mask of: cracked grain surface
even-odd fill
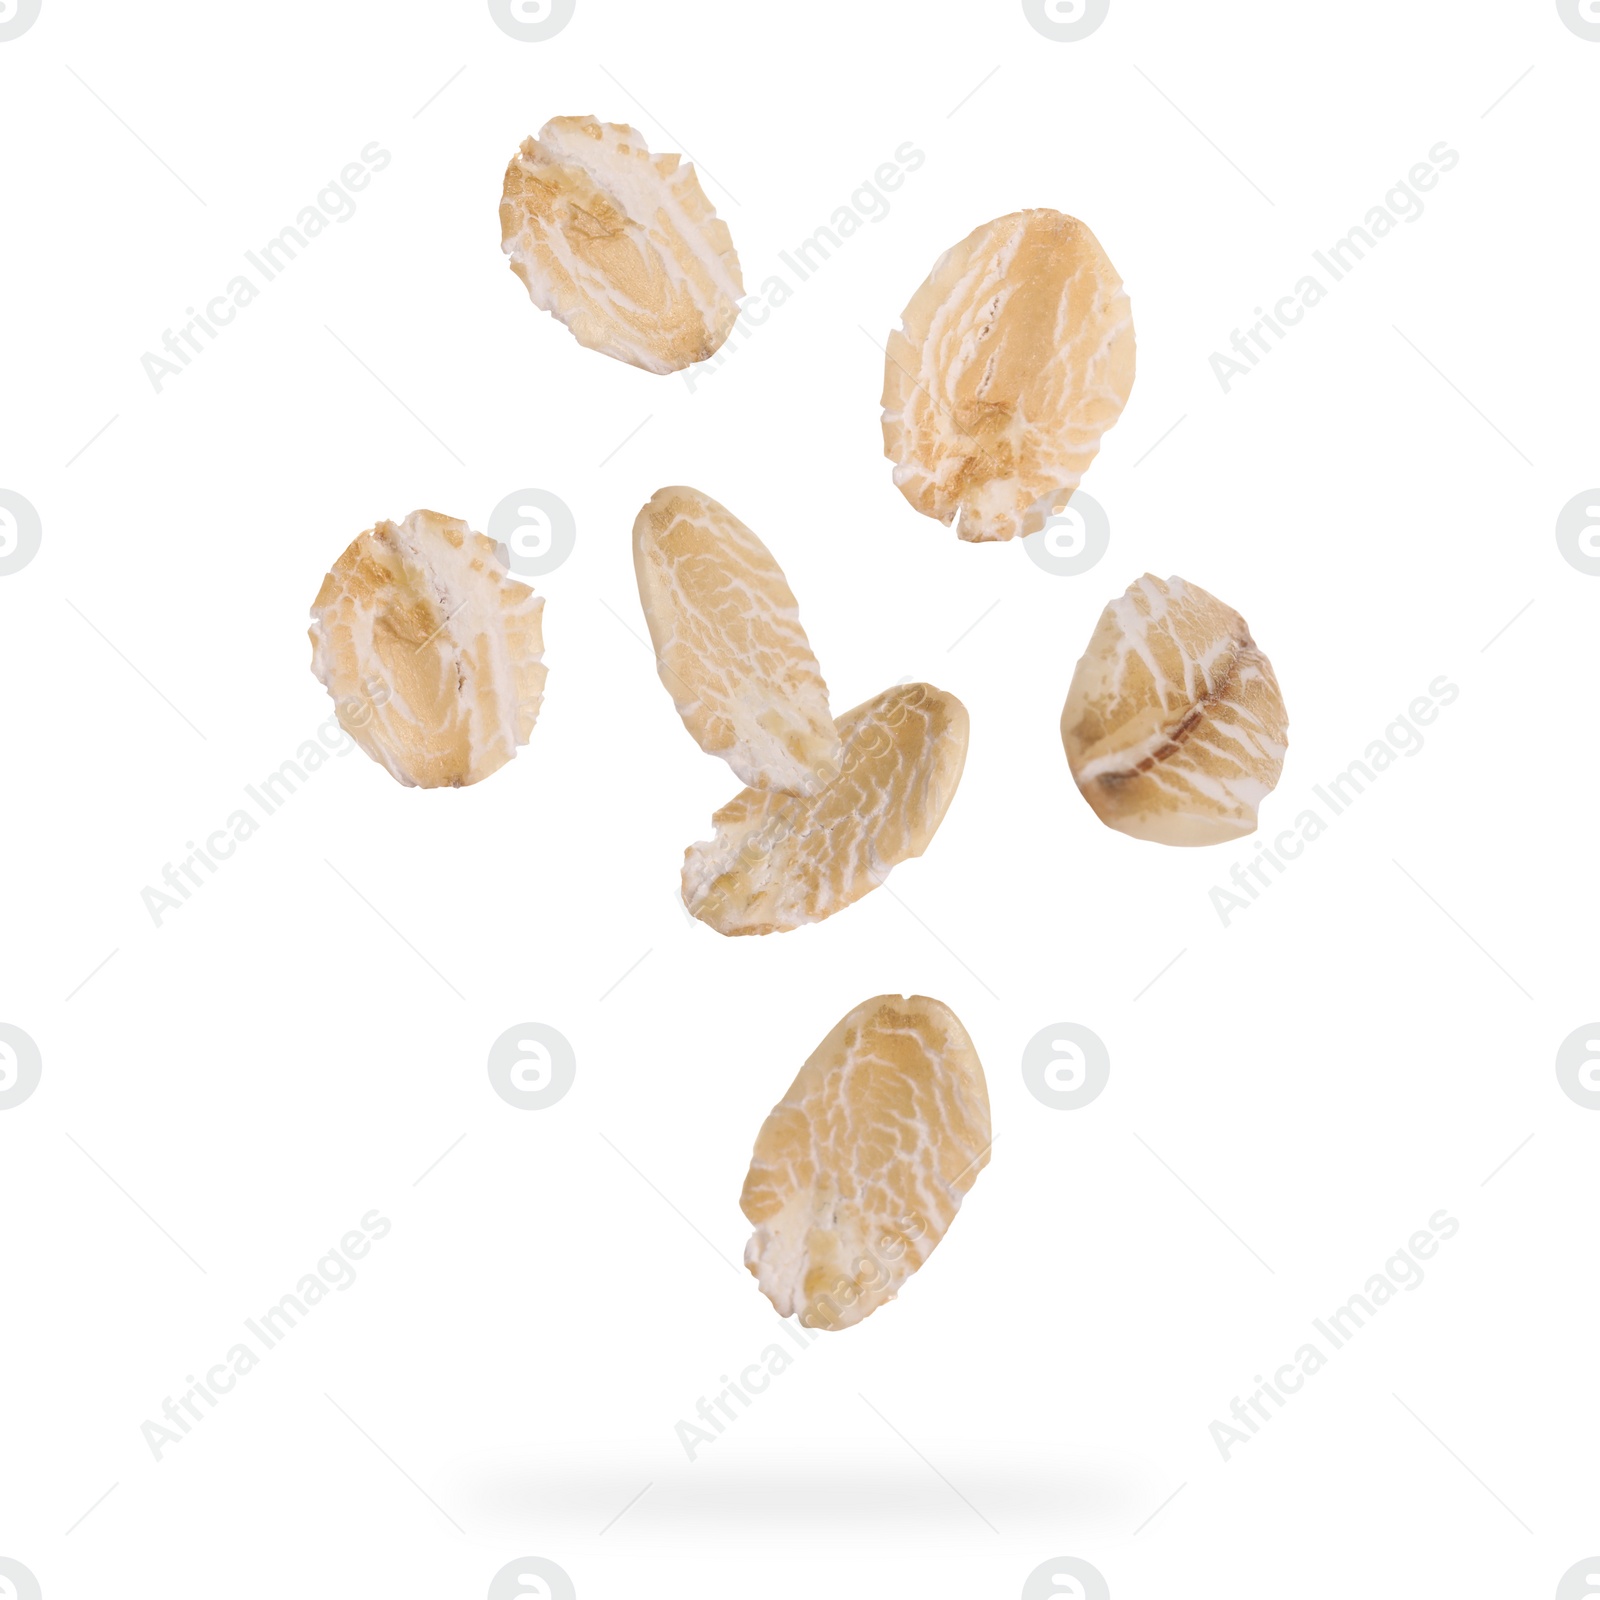
[[[1073,676],[1061,719],[1062,740],[1076,785],[1104,824],[1139,839],[1180,846],[1216,844],[1255,831],[1258,806],[1279,780],[1287,745],[1288,715],[1271,665],[1237,612],[1201,588],[1175,576],[1164,581],[1147,573],[1107,605]]]
[[[759,1131],[740,1206],[756,1230],[746,1246],[745,1263],[781,1316],[797,1315],[804,1326],[837,1331],[861,1321],[896,1295],[939,1243],[988,1158],[992,1138],[985,1076],[973,1043],[956,1015],[939,1000],[883,994],[856,1006],[819,1045]]]
[[[895,464],[894,481],[916,511],[957,527],[959,538],[971,541],[1005,540],[1038,531],[1069,499],[1127,401],[1134,380],[1135,352],[1131,307],[1119,276],[1091,231],[1079,220],[1050,209],[1020,211],[985,223],[942,256],[903,312],[902,328],[889,334],[882,401],[885,454]]]
[[[341,555],[323,581],[312,607],[312,670],[332,695],[340,723],[360,747],[404,785],[425,787],[463,786],[482,780],[508,761],[529,738],[540,708],[546,675],[543,663],[542,598],[506,575],[497,545],[459,520],[419,509],[400,523],[380,522],[360,535]]]
[[[837,771],[842,747],[829,708],[827,687],[799,619],[798,606],[780,567],[757,535],[717,501],[690,487],[660,488],[640,512],[632,530],[635,572],[660,676],[690,734],[704,750],[723,759],[751,787],[801,794],[820,790]]]
[[[502,245],[535,304],[564,323],[582,345],[656,374],[676,371],[708,358],[721,346],[735,322],[744,283],[729,232],[702,191],[694,170],[673,153],[651,154],[637,129],[582,116],[553,118],[513,156],[506,170],[500,210]]]
[[[941,822],[958,785],[966,757],[969,725],[966,708],[955,696],[923,682],[891,688],[837,719],[842,748],[838,775],[814,795],[804,797],[747,788],[712,816],[716,837],[688,848],[682,873],[683,901],[693,915],[724,935],[754,935],[785,931],[828,918],[879,886],[897,863],[922,854]]]

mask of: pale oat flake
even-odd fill
[[[1278,783],[1287,746],[1288,715],[1272,668],[1240,614],[1202,589],[1176,576],[1163,581],[1147,573],[1107,606],[1074,673],[1061,718],[1061,734],[1072,774],[1081,792],[1104,824],[1137,838],[1181,847],[1214,844],[1254,832],[1259,804]]]
[[[340,723],[362,749],[404,785],[426,787],[463,786],[477,782],[508,762],[529,738],[540,708],[547,669],[543,666],[542,598],[506,574],[504,550],[463,522],[428,511],[415,511],[401,523],[380,522],[353,541],[327,574],[312,606],[312,670],[332,695]]]
[[[814,794],[837,774],[841,744],[829,708],[827,687],[800,621],[797,602],[779,565],[755,533],[717,501],[690,487],[659,489],[638,515],[633,530],[633,554],[640,599],[656,654],[657,670],[690,734],[707,753],[719,756],[751,787]]]
[[[958,786],[966,757],[969,723],[966,707],[954,696],[924,682],[893,687],[837,719],[842,751],[837,775],[816,793],[804,797],[749,787],[713,815],[716,837],[688,848],[682,873],[683,901],[693,915],[724,935],[756,935],[787,931],[828,918],[881,885],[896,864],[923,853],[941,822]]]
[[[640,132],[630,127],[581,116],[553,118],[513,156],[506,170],[500,213],[503,248],[535,304],[565,324],[580,344],[653,373],[674,372],[714,355],[732,329],[744,291],[739,263],[726,224],[718,218],[691,168],[674,153],[651,154]]]
[[[1049,517],[1062,511],[1126,403],[1134,381],[1135,351],[1131,308],[1119,276],[1091,231],[1079,220],[1056,211],[1036,208],[987,222],[942,256],[903,312],[903,328],[889,334],[882,401],[885,453],[895,465],[894,481],[915,510],[955,527],[960,538],[971,541],[1007,540],[1039,531]]]
[[[740,1204],[755,1230],[746,1247],[745,1262],[780,1315],[795,1315],[805,1327],[836,1331],[855,1325],[892,1299],[932,1254],[989,1157],[992,1135],[985,1075],[972,1041],[955,1013],[935,998],[880,995],[853,1008],[818,1046],[760,1129]]]

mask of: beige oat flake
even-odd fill
[[[827,687],[799,619],[797,603],[782,570],[757,535],[716,500],[690,487],[660,488],[641,510],[633,527],[633,550],[638,587],[661,678],[689,732],[706,752],[722,757],[749,786],[804,794],[819,790],[837,771],[841,745],[829,708]]]
[[[988,1159],[992,1139],[986,1082],[977,1051],[957,1016],[940,1001],[921,996],[880,995],[852,1009],[817,1047],[759,1131],[740,1206],[756,1230],[745,1248],[746,1265],[781,1316],[796,1315],[805,1327],[836,1331],[855,1325],[892,1299],[935,1249]]]
[[[719,349],[733,326],[744,289],[739,262],[727,228],[703,193],[694,170],[673,153],[650,154],[642,135],[631,127],[582,116],[553,118],[513,156],[506,170],[500,211],[502,245],[536,305],[560,319],[583,345],[653,373],[669,373],[706,359]]]
[[[893,687],[837,719],[842,748],[838,774],[816,793],[805,797],[748,787],[713,815],[716,837],[688,848],[682,873],[683,901],[693,915],[724,935],[756,935],[789,930],[827,918],[878,887],[896,864],[923,853],[939,826],[959,784],[968,748],[968,711],[957,697],[924,682]]]
[[[1081,221],[1054,210],[1034,208],[984,223],[942,256],[903,312],[903,328],[889,334],[882,401],[885,454],[895,464],[894,481],[916,511],[957,527],[959,538],[971,541],[1007,540],[1041,530],[1047,518],[1062,511],[1128,399],[1134,379],[1135,349],[1131,308],[1119,276],[1091,231]]]
[[[1288,716],[1273,669],[1240,614],[1198,586],[1175,576],[1163,581],[1147,573],[1106,606],[1072,679],[1061,719],[1061,733],[1073,779],[1102,822],[1135,838],[1184,847],[1214,844],[1254,832],[1258,806],[1279,780],[1287,745]]]
[[[544,684],[541,597],[506,575],[499,547],[462,521],[419,509],[399,524],[381,521],[354,540],[327,574],[312,606],[312,670],[332,695],[340,723],[362,749],[404,785],[426,787],[461,786],[477,782],[508,762],[528,739],[540,709]]]

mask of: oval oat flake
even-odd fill
[[[1287,746],[1288,715],[1272,668],[1240,614],[1201,588],[1175,576],[1164,581],[1147,573],[1106,606],[1072,679],[1061,719],[1061,736],[1076,785],[1104,824],[1133,837],[1178,846],[1212,845],[1254,832],[1259,804],[1278,782]]]
[[[690,733],[705,752],[719,756],[751,787],[805,794],[821,789],[837,771],[841,744],[829,708],[827,688],[799,618],[797,602],[779,565],[757,535],[717,501],[691,487],[660,488],[638,514],[632,534],[637,584],[661,679]]]
[[[1128,399],[1134,379],[1135,349],[1131,308],[1120,277],[1087,225],[1049,208],[1005,215],[981,226],[941,256],[902,314],[903,327],[888,336],[882,401],[885,454],[895,464],[894,481],[916,511],[950,524],[965,541],[1007,540],[1041,530],[1047,518],[1062,511]]]
[[[362,749],[404,785],[424,787],[459,787],[477,782],[508,762],[529,738],[541,705],[547,671],[543,663],[542,597],[507,575],[498,546],[460,520],[417,510],[400,523],[380,522],[353,541],[328,572],[312,605],[312,670],[332,695],[340,724]]]
[[[679,370],[715,354],[735,323],[744,283],[729,232],[702,191],[693,169],[674,153],[651,154],[637,129],[582,116],[553,118],[513,156],[506,170],[500,211],[502,246],[534,302],[566,325],[580,344],[658,375]]]
[[[940,1001],[921,996],[880,995],[853,1008],[818,1046],[760,1129],[740,1204],[755,1230],[746,1247],[745,1262],[780,1315],[795,1315],[805,1327],[833,1331],[853,1326],[893,1299],[939,1244],[989,1156],[992,1139],[986,1077],[971,1039],[955,1014]]]

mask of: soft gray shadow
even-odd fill
[[[933,1468],[906,1448],[903,1461],[847,1447],[842,1461],[766,1456],[714,1459],[709,1449],[696,1461],[641,1457],[634,1466],[621,1461],[513,1460],[465,1467],[448,1493],[449,1502],[477,1532],[567,1537],[648,1538],[694,1526],[753,1537],[796,1532],[929,1532],[942,1529],[967,1539],[976,1534],[1126,1537],[1173,1487],[1128,1465],[944,1459]]]

